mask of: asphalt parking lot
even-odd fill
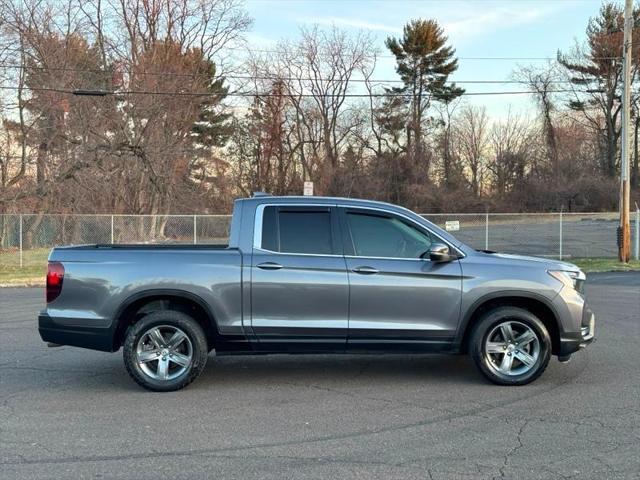
[[[504,253],[557,257],[560,251],[560,228],[557,218],[541,217],[534,221],[529,217],[526,222],[508,221],[504,223],[496,222],[490,223],[489,229],[488,244],[489,249]],[[562,232],[563,253],[570,261],[571,257],[617,257],[616,234],[617,220],[601,220],[589,219],[576,221],[569,220],[564,222]],[[485,228],[484,224],[467,225],[462,223],[461,229],[452,233],[458,239],[475,248],[485,249]],[[635,240],[635,230],[631,237]],[[442,220],[439,225],[444,228]]]
[[[144,392],[126,375],[120,353],[110,354],[67,347],[48,349],[37,335],[36,315],[44,300],[41,289],[0,289],[0,479],[79,478],[115,478],[156,479],[169,478],[386,478],[508,478],[517,479],[550,478],[636,478],[640,477],[640,273],[590,274],[586,294],[597,316],[597,342],[564,365],[554,359],[542,379],[526,387],[498,387],[486,383],[466,356],[326,356],[210,357],[206,372],[187,390],[166,394]]]

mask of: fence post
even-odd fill
[[[23,216],[24,215],[20,214],[19,219],[19,257],[20,268],[23,268]]]
[[[559,259],[562,260],[563,254],[563,211],[561,207],[560,211],[559,222]]]
[[[636,260],[640,260],[640,209],[636,204],[635,232],[635,246],[634,251],[635,255],[634,255]]]
[[[114,244],[114,216],[112,213],[110,221],[110,243],[113,244]]]
[[[193,217],[193,243],[196,244],[197,244],[197,215],[194,214]]]
[[[485,250],[489,250],[488,244],[489,234],[489,214],[490,213],[486,212],[485,217]]]

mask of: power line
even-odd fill
[[[270,76],[224,76],[224,78],[239,80],[255,80],[308,81],[331,81],[330,79],[320,78],[309,78]],[[464,80],[452,79],[447,83],[464,84],[526,84],[526,81],[518,80]],[[349,83],[359,83],[382,84],[392,83],[405,84],[401,79],[363,79],[357,78],[348,80]],[[550,83],[565,84],[571,84],[571,80],[551,80]]]
[[[558,61],[557,57],[544,56],[534,57],[500,56],[465,56],[463,57],[456,57],[457,60],[484,61]],[[107,74],[112,73],[102,69],[91,69],[60,67],[32,66],[26,66],[18,64],[0,63],[0,67],[10,68],[25,69],[25,68],[44,71],[51,71]],[[567,55],[562,58],[569,60],[589,60],[593,61],[602,60],[622,60],[622,56],[605,56],[575,55]],[[185,77],[192,77],[200,75],[195,73],[191,74],[187,73],[168,72],[158,71],[153,72],[145,71],[134,71],[136,75],[168,76]],[[255,53],[270,53],[272,54],[283,53],[277,50],[271,50],[229,47],[224,47],[228,50]],[[235,78],[239,79],[246,78],[252,79],[256,77],[244,76],[234,76],[226,75],[225,78]],[[401,82],[395,78],[394,80],[375,80],[383,83]],[[392,55],[378,55],[377,58],[386,58],[395,59],[396,57]],[[127,69],[131,74],[131,68]],[[467,81],[464,83],[469,83],[472,81]]]
[[[560,1],[568,3],[593,3],[598,0],[522,0],[523,3],[537,3],[558,2]],[[330,2],[347,2],[356,3],[360,2],[367,3],[393,3],[393,1],[385,0],[324,0]],[[410,3],[441,3],[442,0],[406,0]],[[511,2],[514,0],[485,0],[485,3],[490,3]],[[468,3],[469,0],[447,0],[452,3]],[[270,2],[270,0],[249,0],[250,3],[255,3]],[[308,0],[288,0],[292,3],[297,2],[302,3]],[[476,0],[477,3],[481,3],[481,0]]]
[[[222,75],[217,79],[246,80],[297,81],[332,81],[329,79],[324,78],[296,77],[288,77],[273,75],[259,75],[255,76],[249,75]],[[95,69],[86,69],[62,67],[28,67],[16,64],[6,64],[0,63],[0,67],[22,69],[34,69],[42,71],[85,73],[110,74],[108,71]],[[452,79],[449,83],[464,84],[527,84],[527,81],[517,80],[462,80]],[[178,77],[189,78],[194,78],[202,75],[205,73],[191,73],[191,74],[171,72],[159,72],[135,71],[134,75],[147,76]],[[352,83],[388,84],[395,83],[401,84],[405,82],[399,79],[369,79],[355,78],[348,81]],[[571,80],[550,80],[549,83],[558,84],[571,84]]]
[[[27,90],[59,93],[80,96],[102,96],[113,95],[117,96],[134,95],[183,96],[193,97],[214,96],[211,92],[183,92],[175,91],[171,92],[163,91],[136,90],[120,91],[103,91],[99,90],[95,91],[78,89],[73,90],[47,87],[22,87]],[[346,94],[342,95],[320,94],[284,94],[269,92],[231,92],[223,96],[230,97],[276,97],[299,98],[372,98],[406,97],[406,94],[398,93],[362,94]],[[528,91],[505,91],[483,92],[465,92],[461,94],[464,96],[518,95],[535,94],[539,92]],[[575,90],[569,89],[557,89],[546,91],[549,93],[562,93],[575,92]],[[19,86],[0,86],[0,89],[7,90],[19,90]]]
[[[522,0],[523,3],[554,3],[558,2],[569,3],[594,3],[594,0]],[[385,3],[385,0],[324,0],[328,2],[347,2],[356,3],[360,2],[373,3]],[[443,0],[407,0],[411,3],[441,3]],[[513,2],[513,0],[486,0],[486,3],[504,3]],[[451,3],[468,3],[468,0],[447,0]],[[271,0],[248,0],[253,3],[259,3],[268,2]],[[288,0],[293,3],[295,2],[302,3],[307,0]]]
[[[499,61],[557,61],[557,56],[533,56],[529,57],[507,56],[461,56],[455,59],[460,60]],[[622,56],[602,56],[580,55],[568,55],[562,57],[571,60],[622,60]],[[225,47],[226,50],[237,51],[248,53],[258,53],[273,54],[282,53],[282,51],[269,49],[253,49],[249,47],[245,48],[233,47]],[[395,55],[376,55],[376,58],[384,58],[395,59]]]
[[[102,69],[98,69],[63,67],[31,66],[27,66],[19,64],[0,63],[0,67],[17,69],[22,70],[36,70],[41,71],[68,72],[79,73],[112,74],[117,72],[112,72]],[[162,76],[168,76],[192,78],[206,74],[206,72],[196,73],[183,73],[158,71],[154,72],[142,71],[138,71],[132,72],[131,69],[127,70],[129,74],[134,73],[137,75]]]

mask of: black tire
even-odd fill
[[[496,308],[484,313],[474,327],[469,340],[469,351],[477,367],[487,379],[496,384],[503,385],[525,385],[539,378],[547,367],[550,360],[552,347],[548,331],[542,321],[529,311],[516,307],[505,306]],[[506,321],[512,321],[518,324],[524,324],[534,332],[538,340],[539,350],[537,360],[525,373],[508,375],[500,372],[492,362],[490,356],[485,354],[485,346],[488,335],[499,325]]]
[[[182,389],[196,379],[202,372],[206,365],[208,354],[208,345],[205,333],[200,325],[191,317],[186,314],[176,311],[166,310],[151,313],[132,325],[127,331],[123,347],[123,356],[126,369],[135,382],[148,390],[161,392],[174,391]],[[143,336],[155,327],[159,326],[178,329],[184,333],[190,342],[191,360],[182,373],[171,379],[154,379],[142,369],[138,362],[137,346]],[[179,365],[177,370],[181,370]]]

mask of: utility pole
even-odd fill
[[[629,261],[631,252],[630,243],[630,204],[629,165],[630,144],[629,137],[630,115],[630,96],[632,49],[633,13],[633,0],[625,0],[624,21],[623,67],[622,125],[621,142],[622,140],[621,157],[620,213],[620,225],[618,229],[618,238],[619,260],[625,263]]]

